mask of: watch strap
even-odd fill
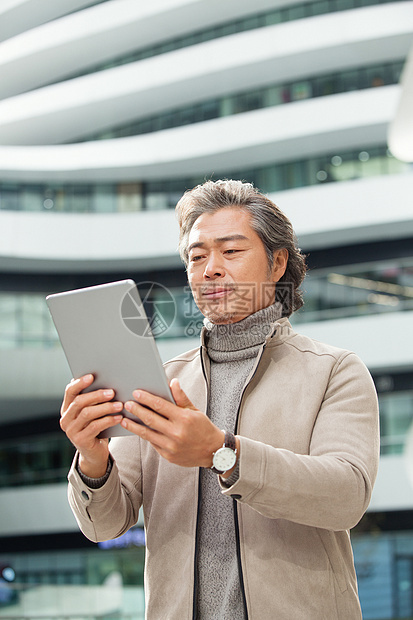
[[[235,437],[233,433],[229,431],[225,431],[225,438],[224,447],[227,447],[231,449],[235,452],[236,450],[236,444]]]
[[[224,443],[222,447],[230,448],[232,450],[236,453],[236,444],[235,437],[233,433],[229,431],[223,431],[225,434],[225,438]],[[213,466],[209,469],[214,473],[220,475],[224,473],[226,472],[217,469]]]

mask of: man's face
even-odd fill
[[[275,302],[275,284],[283,275],[287,264],[288,254],[287,250],[279,250],[274,253],[274,264],[270,270],[265,248],[260,238],[251,226],[249,213],[240,207],[223,208],[212,214],[204,214],[196,220],[190,232],[188,245],[189,251],[188,278],[195,301],[202,314],[215,323],[220,324],[234,323]]]

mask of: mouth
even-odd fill
[[[201,295],[204,299],[213,300],[220,299],[226,296],[233,291],[233,287],[215,286],[214,287],[208,286],[210,287],[205,287],[201,289]]]

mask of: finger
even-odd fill
[[[64,395],[63,404],[62,402],[61,412],[65,411],[73,401],[75,397],[92,384],[94,380],[94,376],[91,374],[87,374],[77,379],[73,379],[66,387]]]
[[[178,380],[174,379],[171,383],[171,391],[176,404],[172,403],[164,398],[157,396],[143,390],[135,390],[133,393],[134,398],[140,404],[152,410],[173,422],[181,413],[177,407],[182,408],[187,408],[193,410],[197,410],[194,406],[180,386]]]
[[[121,426],[138,436],[147,441],[153,445],[155,449],[159,450],[164,448],[164,444],[168,440],[166,436],[150,427],[139,423],[127,418],[125,416],[121,422]],[[126,403],[125,406],[126,409]]]
[[[80,447],[85,446],[96,439],[100,434],[101,432],[122,422],[123,415],[108,415],[91,421],[85,428],[76,431],[72,429],[73,432],[68,433],[68,437],[76,446]]]
[[[129,401],[125,403],[125,409],[138,418],[143,424],[160,433],[167,433],[170,422],[165,416],[154,410],[134,401]]]
[[[75,431],[72,429],[66,433],[68,438],[77,449],[85,456],[89,453],[95,457],[102,449],[107,450],[108,448],[108,439],[100,439],[99,436],[103,431],[120,423],[122,419],[123,415],[118,415],[116,416],[106,416],[93,421],[89,426],[82,430]]]
[[[101,403],[83,407],[77,413],[73,413],[74,405],[68,411],[61,419],[61,425],[64,431],[64,427],[69,428],[70,425],[74,430],[82,429],[95,420],[105,416],[119,414],[123,408],[123,403],[116,401],[111,401],[107,403]]]
[[[96,391],[79,394],[75,397],[66,410],[61,409],[61,416],[66,418],[68,421],[76,418],[81,414],[83,410],[94,406],[107,403],[108,401],[114,403],[113,399],[115,394],[112,389],[101,389]]]
[[[136,390],[133,392],[133,396],[136,402],[143,407],[152,411],[168,419],[172,419],[176,408],[175,404],[170,402],[163,398],[150,393],[143,390]]]
[[[196,407],[192,403],[181,387],[178,379],[174,378],[170,383],[170,388],[174,399],[177,406],[184,408],[188,408],[196,411]]]

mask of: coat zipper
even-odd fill
[[[196,527],[195,541],[194,564],[194,576],[193,599],[193,620],[197,619],[196,618],[197,600],[197,568],[198,546],[198,528],[200,508],[201,497],[200,484],[201,470],[199,468],[198,479],[198,499],[197,504]],[[207,406],[206,415],[208,415],[209,391],[209,382],[206,375],[202,352],[202,347],[201,345],[200,352],[201,367],[207,388]]]
[[[233,498],[234,508],[234,520],[236,540],[236,544],[238,565],[241,591],[243,599],[246,620],[248,620],[249,615],[247,606],[244,581],[242,564],[241,559],[240,538],[239,525],[237,501]],[[241,395],[239,402],[236,418],[234,432],[236,435],[238,428],[240,411],[243,398],[246,390],[256,373],[259,364],[262,358],[266,344],[264,342],[259,358],[257,355],[257,360],[253,371],[243,389]]]
[[[248,620],[249,615],[246,600],[242,563],[241,560],[240,539],[237,502],[233,499],[235,533],[236,539],[237,560],[239,573],[241,594],[242,594],[246,620]],[[193,620],[197,619],[196,618],[197,584],[197,576],[198,534],[199,509],[201,500],[200,493],[200,485],[198,482],[198,500],[197,505],[196,534],[194,560],[194,578],[193,601]],[[240,410],[243,397],[248,386],[255,375],[265,349],[267,343],[264,343],[260,354],[257,360],[253,371],[243,389],[241,395],[237,411],[234,431],[236,434],[238,426]],[[206,375],[202,352],[202,346],[200,352],[200,356],[202,372],[207,386],[207,409],[206,414],[208,414],[209,392],[209,383]],[[201,474],[199,470],[199,479]]]
[[[197,505],[196,528],[195,541],[194,564],[194,575],[193,598],[193,620],[195,620],[196,616],[197,602],[197,589],[198,585],[197,578],[197,568],[198,546],[198,527],[200,508],[201,497],[200,486],[200,480],[201,472],[199,468],[198,479],[198,498]]]

